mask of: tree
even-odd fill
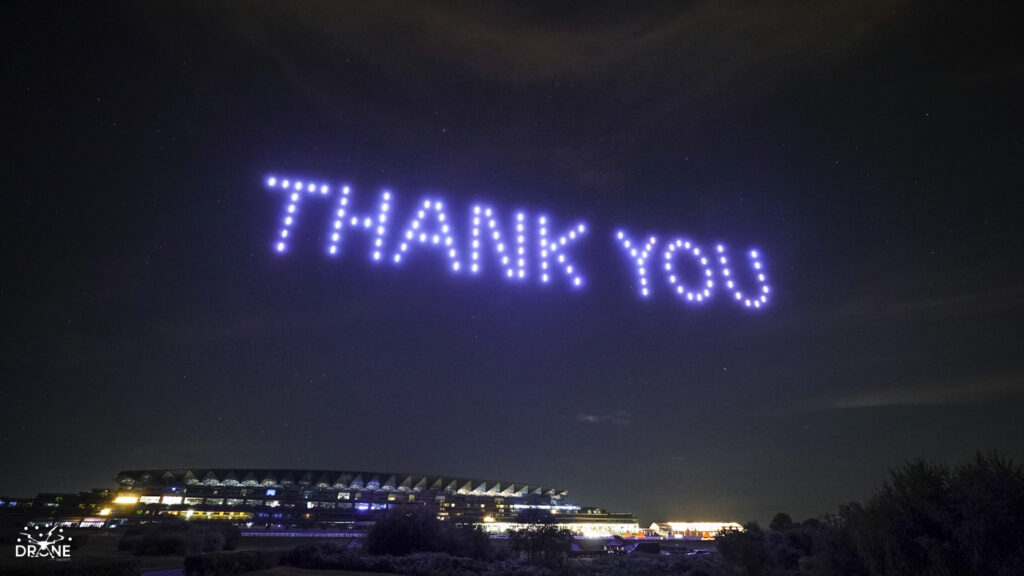
[[[395,509],[381,516],[369,531],[366,538],[366,550],[372,554],[404,555],[418,551],[433,551],[438,547],[439,541],[440,523],[428,509],[418,508]]]
[[[366,548],[369,553],[374,554],[404,555],[415,552],[443,552],[457,556],[463,556],[484,559],[491,556],[491,545],[488,536],[479,528],[469,524],[459,524],[439,521],[429,509],[419,507],[412,507],[404,509],[394,509],[377,520],[366,536]]]
[[[741,574],[748,576],[757,576],[767,573],[769,568],[768,555],[765,549],[765,535],[756,522],[752,522],[745,525],[743,531],[737,530],[722,530],[715,539],[716,547],[723,558],[738,568]]]
[[[954,468],[919,459],[891,471],[890,477],[859,511],[848,518],[849,528],[860,555],[873,572],[883,574],[948,574],[1007,575],[1024,573],[1024,469],[998,454],[993,453],[986,455],[978,454],[973,461]]]
[[[783,512],[779,512],[774,516],[769,525],[769,529],[772,531],[784,531],[792,528],[794,524],[793,521],[789,515]]]
[[[571,531],[561,529],[554,525],[542,525],[529,529],[510,532],[510,543],[512,550],[525,555],[528,560],[536,561],[555,566],[563,566],[566,562],[574,540]]]

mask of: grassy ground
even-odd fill
[[[291,567],[286,567],[282,566],[271,569],[251,572],[246,576],[372,576],[394,576],[389,574],[332,570],[313,570]]]
[[[116,550],[121,537],[121,533],[104,534],[96,532],[90,532],[87,539],[83,539],[85,543],[73,550],[70,561],[87,558],[119,558],[128,559],[138,563],[141,572],[176,569],[182,569],[184,564],[184,556],[139,556]],[[297,546],[323,541],[323,539],[311,538],[241,538],[238,543],[238,550],[269,549],[291,549]],[[32,565],[36,561],[13,558],[13,546],[10,546],[12,553],[0,555],[0,576],[4,571],[4,566]],[[332,572],[316,571],[313,576],[331,576]],[[283,572],[279,575],[303,574],[306,572]],[[346,544],[348,540],[331,540]],[[339,572],[336,574],[357,574]],[[271,572],[275,576],[279,573]]]
[[[171,569],[183,569],[184,558],[179,556],[135,556],[130,553],[117,551],[117,547],[121,537],[121,534],[90,534],[89,538],[85,545],[73,552],[72,557],[74,559],[89,557],[106,558],[125,558],[137,561],[142,572]]]

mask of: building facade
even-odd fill
[[[123,471],[116,476],[118,488],[101,512],[103,516],[123,521],[144,520],[158,516],[175,516],[191,519],[230,520],[256,530],[305,529],[366,530],[381,514],[390,510],[424,506],[443,521],[474,524],[493,534],[501,534],[539,521],[556,524],[583,536],[609,536],[638,531],[637,522],[631,514],[612,514],[600,509],[580,507],[566,502],[567,490],[539,485],[472,478],[366,471],[252,469],[163,469]]]

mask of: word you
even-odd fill
[[[382,191],[374,202],[357,211],[350,186],[333,188],[325,184],[303,180],[280,179],[272,176],[266,179],[266,187],[285,193],[284,209],[274,241],[274,252],[288,253],[305,204],[316,200],[324,211],[326,231],[325,254],[336,258],[346,251],[349,238],[357,233],[369,240],[368,258],[371,262],[397,266],[420,253],[433,252],[451,272],[474,277],[485,273],[502,277],[509,282],[544,285],[563,284],[577,291],[589,282],[573,253],[589,239],[590,226],[581,221],[556,227],[551,217],[543,212],[531,214],[521,211],[503,215],[490,202],[473,203],[465,217],[456,222],[445,200],[429,195],[412,204],[402,225],[395,227],[397,198],[389,191]],[[742,282],[733,268],[727,247],[720,243],[708,249],[683,236],[673,236],[663,241],[655,236],[636,240],[628,231],[619,228],[612,238],[619,256],[631,270],[639,297],[646,299],[661,289],[688,305],[704,305],[720,293],[747,309],[762,309],[769,301],[770,290],[760,251],[752,249],[745,252],[750,272]],[[660,276],[660,287],[656,288],[655,276]]]

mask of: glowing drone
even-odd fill
[[[305,202],[316,200],[326,212],[326,244],[323,251],[330,257],[338,257],[345,249],[349,236],[356,234],[370,236],[369,261],[398,267],[418,252],[429,251],[438,254],[452,273],[478,276],[488,270],[510,282],[546,285],[561,281],[573,289],[582,289],[588,282],[571,251],[583,243],[590,229],[586,223],[578,221],[567,227],[556,229],[551,218],[542,212],[532,216],[519,210],[506,219],[490,203],[476,203],[471,206],[464,221],[454,222],[449,208],[441,198],[426,196],[413,205],[404,226],[396,233],[392,232],[396,199],[390,191],[381,191],[373,211],[361,212],[354,208],[352,190],[348,185],[335,189],[325,184],[299,179],[281,179],[272,176],[266,179],[267,187],[285,192],[286,200],[280,228],[273,242],[273,250],[281,255],[290,251],[291,241]],[[768,303],[770,291],[761,254],[757,249],[746,250],[751,276],[744,290],[730,264],[729,252],[724,244],[719,243],[709,250],[682,236],[674,236],[662,243],[654,236],[637,241],[621,228],[612,236],[633,271],[639,296],[646,299],[656,292],[654,276],[658,270],[666,291],[686,304],[701,305],[711,301],[718,292],[726,293],[729,299],[749,309],[761,309]],[[457,228],[468,232],[465,237],[458,237]]]

